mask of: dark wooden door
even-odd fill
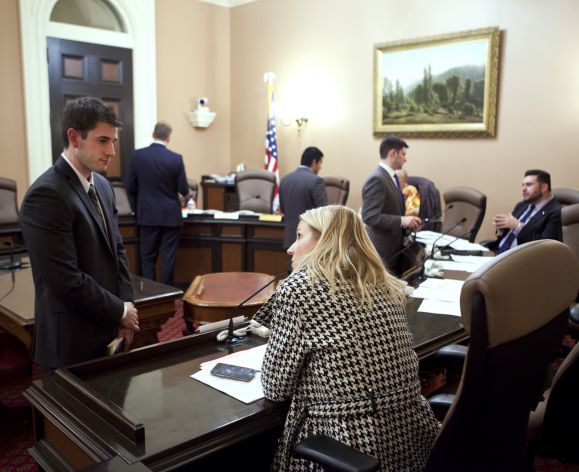
[[[53,163],[62,152],[63,147],[61,121],[63,110],[69,101],[82,96],[93,96],[101,99],[115,110],[124,124],[123,128],[119,133],[119,140],[116,150],[116,156],[112,159],[107,173],[108,177],[125,176],[128,170],[129,159],[134,147],[132,50],[121,48],[53,38],[48,38],[48,60],[52,149]]]

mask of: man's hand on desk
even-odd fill
[[[136,332],[140,330],[138,316],[138,312],[135,306],[130,302],[125,302],[126,314],[120,323],[122,328],[126,328]]]

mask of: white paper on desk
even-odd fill
[[[267,345],[265,344],[253,348],[241,351],[216,359],[202,363],[200,366],[202,370],[211,370],[219,362],[253,369],[259,371],[261,370],[263,359]]]
[[[192,378],[218,390],[247,404],[263,398],[264,396],[261,380],[261,373],[257,372],[255,376],[250,382],[246,382],[237,380],[221,378],[210,374],[210,369],[203,369],[191,376]]]
[[[226,212],[218,211],[214,213],[214,219],[221,219],[238,220],[240,215],[236,212]]]
[[[460,298],[460,290],[446,290],[433,288],[423,287],[417,287],[410,296],[414,298],[419,298],[436,300],[450,302],[458,302]]]
[[[470,273],[475,272],[480,266],[476,264],[470,264],[462,262],[450,261],[445,260],[437,261],[437,263],[442,270],[462,271]]]
[[[416,233],[416,238],[417,240],[428,241],[433,241],[442,235],[442,233],[431,231],[425,230],[427,231],[420,231]]]
[[[448,244],[450,247],[456,250],[476,251],[486,252],[490,250],[486,247],[476,243],[472,243],[465,239],[458,239]]]
[[[453,261],[461,262],[472,265],[476,265],[480,267],[493,260],[493,257],[480,256],[460,255],[456,255],[452,254],[451,257]]]
[[[421,287],[425,287],[441,289],[456,290],[460,291],[464,282],[459,280],[447,279],[428,278],[422,282],[419,286]]]
[[[460,307],[460,302],[447,302],[439,300],[429,299],[424,299],[419,307],[418,312],[422,312],[440,314],[456,316],[461,316]]]

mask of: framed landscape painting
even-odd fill
[[[400,42],[379,44],[375,46],[374,81],[374,135],[394,134],[406,137],[472,137],[495,136],[496,124],[499,66],[500,32],[497,27]]]

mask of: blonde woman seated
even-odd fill
[[[313,209],[302,214],[297,230],[297,239],[288,250],[294,271],[256,315],[255,319],[271,328],[272,332],[267,348],[262,369],[262,381],[266,397],[272,401],[292,400],[272,469],[276,471],[316,470],[309,462],[291,458],[290,449],[294,443],[311,434],[325,434],[377,457],[380,461],[382,471],[422,470],[439,427],[427,402],[420,394],[417,357],[412,347],[412,337],[407,324],[403,289],[397,279],[387,273],[379,256],[369,239],[359,216],[350,208],[332,205]]]

